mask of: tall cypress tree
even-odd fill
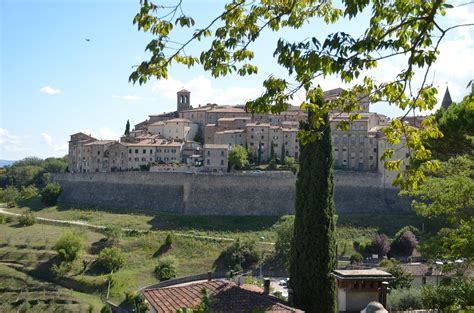
[[[274,145],[273,141],[271,141],[271,145],[270,156],[270,160],[273,160],[275,158]]]
[[[130,132],[130,124],[128,119],[127,121],[125,130],[124,135],[128,136]]]
[[[300,143],[300,168],[297,176],[294,230],[294,236],[291,249],[290,270],[290,285],[294,293],[294,303],[299,307],[307,312],[331,313],[336,311],[336,291],[334,279],[329,275],[336,266],[336,254],[333,194],[334,190],[333,179],[333,164],[331,138],[328,116],[325,116],[326,124],[317,129],[311,129],[311,122],[301,124],[302,129],[322,132],[322,136],[316,140],[312,140],[307,143]]]

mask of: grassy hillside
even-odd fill
[[[178,260],[178,276],[183,276],[206,272],[213,269],[213,263],[235,238],[252,239],[266,243],[260,247],[269,257],[274,249],[271,243],[276,239],[275,226],[280,218],[268,217],[183,216],[173,214],[144,212],[133,214],[117,211],[86,210],[58,207],[43,208],[37,201],[29,201],[20,208],[7,209],[11,212],[22,213],[31,209],[36,216],[67,220],[80,220],[96,225],[108,225],[145,231],[134,236],[123,236],[115,245],[125,252],[126,265],[113,275],[110,296],[113,301],[118,302],[123,301],[125,293],[156,282],[153,270],[161,256],[172,255]],[[70,311],[80,311],[90,304],[98,310],[106,294],[108,275],[92,270],[91,265],[99,253],[108,244],[100,232],[85,227],[77,228],[85,235],[87,250],[82,259],[63,278],[55,278],[50,268],[59,262],[56,253],[52,248],[57,239],[64,231],[74,226],[37,224],[27,227],[19,227],[15,220],[5,224],[0,224],[0,280],[25,289],[25,283],[34,286],[52,286],[58,290],[46,295],[70,306]],[[413,215],[362,215],[338,215],[337,230],[337,238],[340,252],[345,251],[346,255],[353,253],[352,242],[356,240],[369,242],[376,231],[382,231],[391,236],[399,229],[406,225],[433,227],[425,220]],[[3,306],[9,308],[14,306],[55,305],[52,301],[18,303],[6,293],[1,300]],[[174,243],[170,250],[162,249],[167,233],[174,233]],[[42,298],[33,287],[31,292],[22,293],[32,299]]]

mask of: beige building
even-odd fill
[[[206,170],[214,172],[226,172],[228,168],[228,156],[229,146],[225,144],[204,144],[204,163],[203,165]]]
[[[110,146],[117,142],[116,141],[110,140],[98,140],[85,144],[84,147],[86,151],[86,156],[83,171],[88,172],[106,172],[110,169],[108,161],[108,156],[106,152]]]
[[[238,145],[245,146],[246,144],[246,137],[245,130],[241,129],[236,129],[232,130],[228,130],[216,132],[214,135],[214,139],[213,143],[218,144],[226,144],[230,147],[231,146]]]
[[[89,135],[80,132],[70,136],[69,146],[68,153],[68,168],[71,173],[84,172],[86,171],[86,164],[88,155],[87,150],[84,145],[97,140],[97,139]]]
[[[153,134],[158,135],[162,138],[169,139],[193,140],[195,136],[198,129],[198,124],[194,123],[189,120],[181,118],[175,118],[168,120],[164,121],[160,121],[153,123],[148,126],[148,132]]]

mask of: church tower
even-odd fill
[[[190,92],[184,89],[183,89],[177,92],[177,111],[179,112],[184,110],[191,109],[192,107],[190,103]]]

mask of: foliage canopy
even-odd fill
[[[386,130],[388,143],[397,144],[405,137],[410,153],[410,163],[421,163],[420,167],[413,167],[398,176],[396,183],[408,189],[417,187],[424,180],[423,169],[436,169],[437,163],[430,160],[431,152],[425,147],[424,140],[438,138],[442,135],[433,124],[433,118],[425,119],[421,129],[409,126],[402,121],[411,111],[433,109],[436,103],[437,88],[427,83],[431,66],[436,62],[439,52],[439,45],[449,31],[461,27],[473,26],[474,24],[453,25],[443,28],[438,21],[452,6],[444,0],[424,1],[392,0],[371,1],[367,0],[346,0],[339,4],[321,0],[307,1],[294,0],[286,1],[271,1],[231,0],[225,6],[221,14],[207,23],[197,23],[194,17],[186,14],[181,1],[175,6],[159,6],[147,0],[141,0],[141,7],[133,21],[140,31],[149,32],[154,37],[145,48],[151,53],[150,59],[139,63],[128,79],[134,83],[145,84],[150,78],[167,79],[170,66],[180,64],[190,67],[198,65],[215,77],[225,76],[234,73],[243,76],[258,74],[258,66],[253,63],[255,56],[252,46],[265,31],[278,32],[288,28],[304,33],[306,24],[319,21],[330,25],[344,19],[351,20],[368,17],[367,26],[362,35],[357,36],[341,31],[318,37],[312,28],[305,40],[293,41],[288,38],[280,38],[275,44],[273,56],[286,73],[283,78],[271,75],[263,81],[264,92],[261,96],[246,103],[247,110],[251,112],[281,112],[287,109],[290,102],[300,90],[305,94],[300,107],[313,112],[311,123],[316,132],[300,132],[300,140],[312,141],[326,129],[319,126],[327,123],[323,117],[335,108],[350,113],[349,120],[338,123],[339,129],[348,130],[349,122],[361,118],[358,112],[360,96],[368,97],[370,102],[384,102],[407,111],[403,117],[394,119]],[[352,87],[342,93],[338,99],[319,105],[315,101],[320,90],[316,80],[335,75],[344,83],[352,83]],[[386,81],[376,81],[371,74],[387,60],[395,57],[403,59],[399,74]],[[392,160],[385,163],[387,169],[400,170],[404,160]],[[197,54],[190,54],[191,46],[199,40],[210,46],[206,49],[199,48]],[[387,161],[396,151],[392,149],[387,149],[382,158]],[[418,72],[422,78],[418,86],[413,79]],[[175,38],[187,30],[189,39]]]

